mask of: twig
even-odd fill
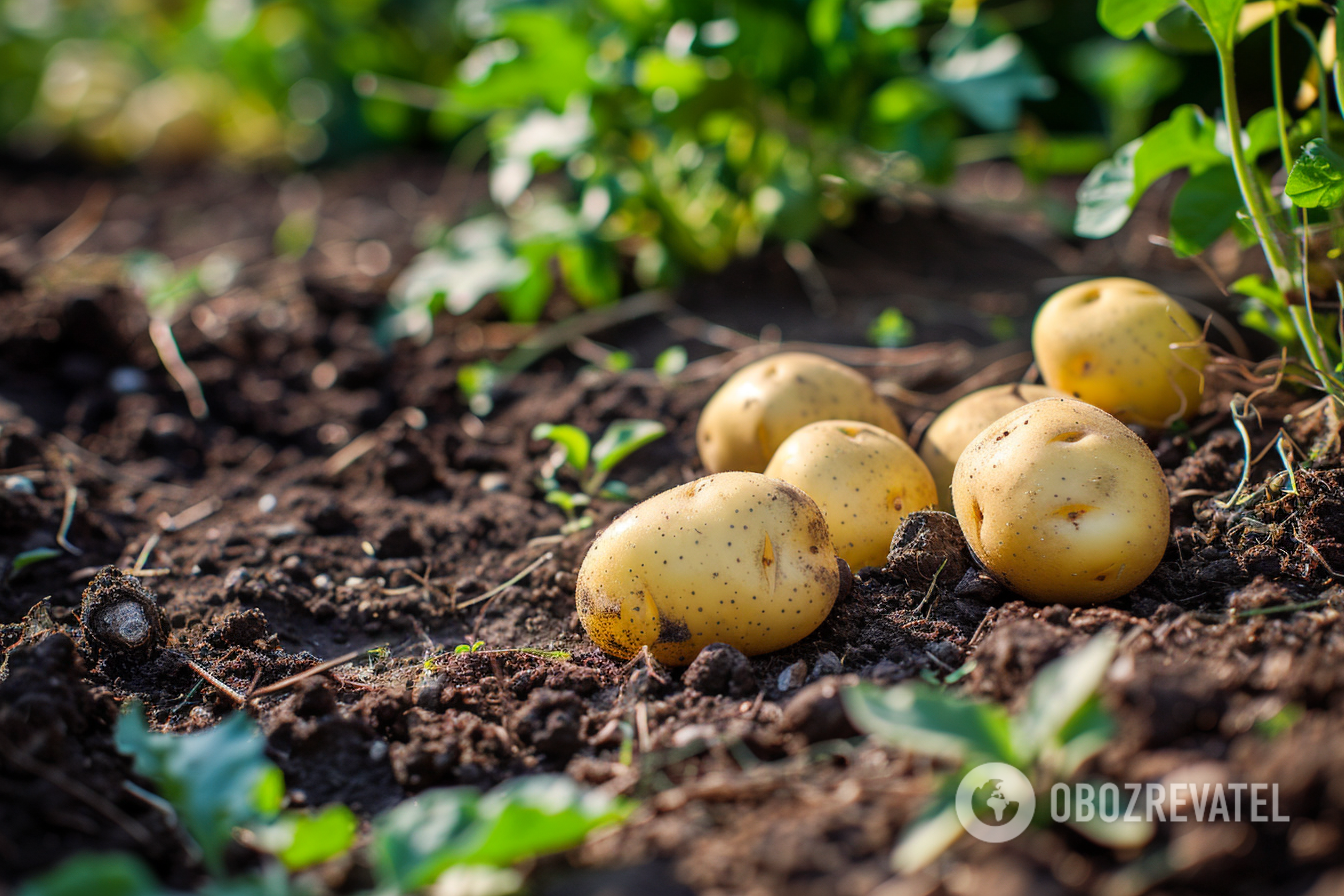
[[[488,600],[504,590],[520,581],[542,564],[554,557],[553,552],[548,551],[513,577],[485,593],[467,601],[461,602],[456,605],[456,609],[463,609]]]
[[[1297,610],[1310,609],[1330,603],[1330,598],[1321,598],[1303,602],[1243,610],[1237,612],[1238,618],[1245,618],[1255,616],[1292,612]]]
[[[216,677],[191,658],[183,654],[179,654],[189,667],[211,685],[240,706],[244,705],[248,702],[245,696]]]
[[[144,546],[140,552],[130,572],[131,575],[139,575],[153,550],[159,542],[161,537],[161,533],[153,533],[147,540]]]
[[[223,501],[217,496],[212,496],[174,515],[160,514],[156,522],[163,531],[169,533],[180,531],[202,521],[217,512],[223,505]]]
[[[991,607],[982,618],[971,638],[967,643],[967,650],[972,649],[981,635],[986,626],[997,616],[997,608]]]
[[[207,418],[209,411],[200,381],[182,357],[168,320],[152,315],[148,327],[148,332],[163,365],[182,391],[186,399],[190,413],[197,420]]]
[[[57,544],[73,556],[81,556],[84,552],[70,543],[67,537],[73,521],[78,499],[78,489],[72,484],[66,488],[64,515],[56,537]]]
[[[836,312],[838,303],[813,252],[806,243],[800,240],[790,240],[785,245],[783,255],[786,262],[795,272],[809,300],[813,313],[819,317],[832,317]]]
[[[38,242],[39,251],[46,261],[59,261],[73,252],[97,230],[113,197],[113,190],[107,183],[97,182],[90,187],[81,203],[71,215]]]
[[[252,699],[281,691],[286,689],[309,677],[317,675],[357,659],[364,651],[353,651],[345,655],[321,663],[272,684],[250,691],[247,699]]]
[[[919,615],[920,612],[933,596],[939,576],[947,564],[948,560],[945,557],[932,579],[926,593],[920,603],[913,611],[913,615]],[[928,611],[932,612],[932,605]]]

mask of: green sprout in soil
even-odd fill
[[[619,420],[610,424],[595,445],[584,431],[573,425],[544,423],[534,427],[531,435],[534,440],[550,440],[558,446],[555,455],[542,469],[539,484],[545,493],[545,500],[561,508],[568,520],[561,531],[567,534],[593,525],[592,516],[580,513],[596,496],[619,501],[631,501],[629,489],[623,482],[607,479],[613,469],[633,452],[665,435],[666,427],[660,422],[649,420]],[[564,489],[557,476],[563,470],[568,470],[577,481],[578,491]]]
[[[375,887],[358,896],[394,896],[449,882],[474,884],[470,892],[516,893],[525,881],[512,867],[538,856],[576,846],[592,829],[624,820],[634,803],[585,788],[563,775],[531,775],[513,779],[483,794],[471,786],[424,791],[373,819],[371,836],[360,839],[358,818],[341,803],[310,811],[283,809],[285,786],[280,769],[264,757],[266,742],[251,719],[239,712],[209,730],[186,735],[152,733],[138,704],[123,715],[116,729],[116,745],[135,760],[135,772],[152,784],[152,791],[127,783],[142,798],[161,808],[209,875],[202,891],[214,894],[267,894],[271,896],[318,896],[326,892],[313,877],[296,874],[354,851],[371,867]],[[137,856],[115,852],[77,855],[20,888],[17,896],[76,896],[87,893],[114,893],[123,896],[173,896]],[[263,857],[259,867],[235,873],[224,861],[226,849],[240,845]]]
[[[1177,17],[1193,15],[1199,22],[1187,35],[1198,47],[1215,54],[1222,91],[1222,121],[1211,119],[1197,105],[1180,106],[1168,118],[1096,166],[1080,188],[1076,230],[1081,236],[1104,237],[1120,229],[1147,188],[1172,171],[1187,170],[1190,176],[1171,202],[1168,242],[1180,257],[1200,254],[1230,230],[1245,244],[1259,244],[1271,271],[1270,283],[1253,274],[1232,284],[1232,289],[1246,297],[1241,320],[1307,357],[1307,365],[1292,364],[1293,378],[1327,393],[1337,402],[1344,402],[1344,384],[1339,311],[1344,295],[1339,259],[1344,248],[1344,158],[1338,150],[1342,124],[1328,103],[1332,79],[1336,102],[1342,102],[1339,51],[1344,33],[1335,28],[1335,47],[1330,48],[1297,16],[1303,0],[1249,5],[1243,0],[1099,0],[1098,19],[1116,37],[1127,40],[1145,30],[1161,43]],[[1243,122],[1235,62],[1236,45],[1249,33],[1267,24],[1271,26],[1271,90],[1275,104]],[[1297,39],[1306,39],[1312,58],[1301,85],[1320,102],[1294,121],[1286,107],[1281,54],[1285,18]],[[1259,164],[1260,158],[1277,153],[1277,164],[1288,172],[1282,188]],[[1336,58],[1329,69],[1322,64],[1325,54]]]
[[[1026,773],[1038,795],[1047,792],[1052,784],[1069,778],[1110,740],[1115,726],[1096,693],[1113,660],[1119,639],[1105,631],[1074,652],[1043,667],[1030,686],[1025,707],[1014,716],[997,704],[970,700],[926,683],[905,683],[886,689],[864,682],[843,691],[845,709],[857,728],[887,743],[953,763],[957,770],[946,776],[925,810],[905,828],[892,856],[893,868],[907,874],[927,865],[949,848],[964,831],[955,809],[956,787],[966,772],[985,762],[1005,762]],[[1069,823],[1081,833],[1104,846],[1139,846],[1152,836],[1151,824],[1139,822],[1104,822],[1094,818],[1091,822]],[[1047,800],[1039,799],[1036,822],[1048,818]]]

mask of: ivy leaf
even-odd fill
[[[273,818],[278,812],[283,792],[283,778],[278,767],[265,758],[265,741],[250,718],[237,712],[212,729],[183,736],[149,732],[142,706],[135,704],[120,717],[114,739],[119,750],[133,757],[135,772],[152,780],[157,792],[173,806],[187,831],[201,847],[207,866],[215,873],[221,872],[224,851],[232,840],[234,828]]]
[[[1320,137],[1307,142],[1288,176],[1285,192],[1299,208],[1333,208],[1339,206],[1344,199],[1344,158]]]
[[[1126,40],[1133,38],[1141,31],[1146,23],[1160,18],[1172,8],[1178,5],[1178,0],[1100,0],[1097,9],[1097,16],[1101,25],[1114,36]]]
[[[593,449],[592,455],[593,463],[599,472],[609,471],[636,450],[662,437],[666,432],[666,427],[660,422],[648,420],[619,420],[612,423],[605,431]]]
[[[1178,255],[1187,256],[1199,254],[1236,223],[1238,212],[1244,205],[1232,165],[1222,165],[1191,177],[1182,187],[1174,199],[1170,213],[1170,238]]]

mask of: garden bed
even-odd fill
[[[870,374],[913,427],[970,388],[1018,379],[1030,365],[1025,339],[1036,304],[1071,276],[1128,272],[1208,302],[1218,297],[1200,273],[1161,262],[1132,236],[1077,248],[1018,214],[985,221],[953,209],[972,173],[939,204],[873,205],[850,230],[823,238],[816,252],[838,310],[826,319],[778,250],[691,282],[675,296],[645,298],[644,314],[624,321],[556,302],[557,321],[531,328],[499,323],[488,302],[464,317],[439,319],[433,339],[383,352],[372,334],[390,280],[412,256],[416,225],[455,218],[485,191],[478,177],[449,175],[434,161],[398,160],[286,183],[215,173],[111,178],[103,201],[92,180],[39,172],[3,175],[0,217],[0,469],[33,485],[0,491],[0,556],[51,546],[60,553],[12,574],[0,589],[0,641],[9,661],[0,694],[0,882],[17,882],[86,848],[136,851],[172,886],[199,886],[201,871],[159,810],[125,789],[130,763],[112,747],[118,704],[140,699],[154,728],[181,733],[211,727],[253,693],[346,653],[355,659],[248,701],[297,806],[343,802],[367,818],[428,787],[491,784],[550,770],[640,801],[629,821],[534,869],[537,892],[835,894],[1146,892],[1329,893],[1344,885],[1344,721],[1340,590],[1330,569],[1344,569],[1344,503],[1337,423],[1304,395],[1266,394],[1250,443],[1260,455],[1283,424],[1315,461],[1232,511],[1216,503],[1239,483],[1243,446],[1226,409],[1236,376],[1221,371],[1189,433],[1149,437],[1171,485],[1174,535],[1160,569],[1131,596],[1094,608],[1033,607],[974,575],[931,577],[917,556],[865,571],[819,631],[786,651],[695,673],[606,657],[585,638],[574,611],[574,574],[589,542],[625,505],[597,499],[594,527],[572,533],[535,483],[551,451],[529,435],[538,422],[569,422],[594,435],[615,418],[658,419],[669,435],[634,454],[616,473],[638,499],[701,475],[693,433],[700,406],[732,370],[780,345],[823,351]],[[1277,781],[1286,822],[1165,825],[1145,850],[1109,851],[1058,825],[997,848],[965,839],[921,875],[891,881],[890,849],[936,788],[939,765],[856,738],[837,693],[855,678],[886,683],[963,671],[961,690],[1014,705],[1041,666],[1108,626],[1121,634],[1120,657],[1101,691],[1119,730],[1090,771],[1113,781]],[[244,265],[233,288],[198,303],[173,329],[183,356],[201,382],[210,415],[197,420],[158,360],[143,302],[124,286],[123,255],[144,247],[193,263],[222,248]],[[105,564],[140,571],[166,613],[171,649],[144,661],[17,623],[46,596],[53,625],[79,635],[81,594]],[[471,415],[455,384],[464,363],[499,358],[529,336],[555,348],[504,386],[490,415]],[[295,189],[322,195],[313,248],[300,258],[275,257],[271,238]],[[863,329],[888,304],[910,316],[922,343],[902,349],[867,348]],[[633,353],[636,369],[612,373],[584,363],[569,348],[598,359],[609,345]],[[660,350],[685,345],[691,363],[670,378],[649,370]],[[336,890],[359,887],[368,870],[338,861],[323,872]],[[1249,478],[1254,490],[1283,467],[1269,450]]]

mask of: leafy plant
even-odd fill
[[[543,468],[540,482],[546,501],[561,507],[569,520],[564,530],[576,531],[592,524],[591,516],[578,516],[579,509],[587,506],[595,496],[624,501],[630,500],[628,487],[622,482],[607,479],[613,469],[633,452],[665,435],[666,427],[659,422],[648,420],[618,420],[609,425],[597,442],[593,444],[587,434],[577,427],[569,424],[537,424],[530,436],[536,440],[550,440],[559,447],[556,457]],[[571,492],[562,488],[556,476],[561,469],[568,469],[578,479],[579,491]]]
[[[1111,738],[1114,726],[1096,692],[1113,659],[1118,640],[1111,632],[1102,632],[1081,648],[1043,667],[1029,688],[1025,708],[1014,717],[999,705],[962,698],[925,683],[902,684],[886,689],[865,682],[844,690],[842,698],[849,717],[857,728],[895,746],[949,761],[957,766],[919,817],[907,826],[892,856],[896,870],[913,871],[936,858],[964,832],[955,810],[956,783],[974,766],[990,761],[1005,762],[1026,773],[1039,793],[1048,790],[1051,783],[1069,778]],[[1088,824],[1082,833],[1102,843],[1133,843],[1151,836],[1151,831],[1134,829],[1132,824],[1118,822],[1112,825]]]
[[[1171,203],[1169,240],[1178,255],[1197,255],[1230,230],[1245,244],[1260,244],[1272,274],[1269,284],[1256,277],[1240,280],[1232,287],[1247,297],[1243,321],[1307,355],[1306,381],[1344,402],[1338,312],[1316,312],[1317,302],[1333,305],[1344,298],[1344,286],[1333,263],[1344,247],[1344,220],[1336,210],[1344,203],[1344,157],[1332,146],[1341,125],[1328,103],[1331,76],[1340,101],[1340,30],[1334,29],[1334,46],[1328,46],[1297,17],[1306,0],[1188,0],[1099,0],[1098,19],[1117,38],[1129,39],[1146,29],[1155,34],[1176,15],[1194,16],[1216,58],[1222,91],[1222,121],[1211,119],[1195,106],[1179,106],[1168,119],[1126,145],[1096,167],[1080,187],[1076,230],[1082,236],[1101,237],[1118,231],[1143,193],[1166,174],[1183,170],[1190,175]],[[1267,23],[1271,28],[1273,107],[1257,113],[1243,124],[1235,65],[1236,45],[1245,35]],[[1295,120],[1285,104],[1281,54],[1283,21],[1308,42],[1313,59],[1302,84],[1320,103]],[[1258,161],[1277,154],[1277,164],[1289,171],[1281,191]]]
[[[385,338],[424,334],[435,312],[461,313],[492,293],[512,320],[536,320],[558,284],[583,306],[612,301],[623,293],[626,278],[643,288],[672,282],[686,269],[717,270],[737,256],[754,253],[766,238],[807,239],[822,226],[847,222],[857,199],[923,179],[942,180],[955,168],[961,135],[979,129],[1011,146],[1024,103],[1053,96],[1054,86],[1004,18],[973,3],[946,5],[899,0],[772,2],[762,0],[618,2],[563,1],[486,5],[472,18],[462,55],[433,114],[451,130],[479,136],[490,157],[490,190],[494,208],[451,229],[421,255],[392,287]],[[1038,168],[1049,170],[1047,150],[1037,148]]]

